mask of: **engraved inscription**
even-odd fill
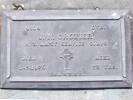
[[[47,65],[31,65],[33,66],[28,65],[26,66],[21,66],[19,67],[18,65],[19,70],[33,70],[31,71],[35,70],[33,71],[42,70],[46,70],[45,66]]]
[[[121,74],[121,39],[115,38],[117,37],[121,37],[120,22],[119,20],[65,20],[54,21],[50,20],[52,21],[19,21],[13,22],[14,27],[15,27],[20,30],[14,30],[13,38],[17,38],[16,40],[12,39],[12,44],[13,56],[12,60],[17,63],[12,63],[14,70],[12,70],[15,76],[16,75],[23,76],[23,75],[25,71],[25,76],[37,76],[35,75],[42,76],[88,76],[119,75]],[[19,25],[17,24],[21,24],[21,26]],[[20,34],[22,35],[17,35]]]

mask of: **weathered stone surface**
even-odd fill
[[[111,99],[120,100],[132,100],[133,98],[133,89],[117,89],[119,90],[114,89],[111,89],[107,90],[90,90],[70,91],[48,91],[30,90],[0,90],[0,99],[29,99],[27,100],[31,99],[38,100],[38,99],[43,100],[45,99],[50,100],[60,100],[58,99],[65,100],[87,100],[113,100]],[[72,7],[81,8],[93,8],[97,6],[104,9],[120,8],[123,9],[125,8],[130,9],[131,12],[133,12],[133,0],[0,0],[0,12],[1,12],[6,9],[8,10],[11,9],[12,6],[10,5],[14,2],[19,4],[20,3],[21,3],[25,5],[26,9],[45,9],[53,7],[56,8],[74,8]],[[51,6],[52,5],[54,6]]]

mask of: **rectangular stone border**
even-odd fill
[[[130,27],[129,12],[126,10],[87,10],[79,9],[77,10],[54,10],[34,11],[10,11],[4,12],[2,20],[2,24],[3,28],[2,27],[1,42],[1,54],[0,83],[1,88],[37,88],[54,89],[61,88],[65,89],[74,88],[100,88],[119,88],[124,87],[122,88],[131,87],[132,85],[132,72],[131,53],[131,38]],[[113,76],[114,80],[110,80],[106,81],[107,80],[99,81],[95,80],[87,81],[59,81],[27,81],[29,80],[24,81],[19,79],[15,80],[12,80],[11,74],[10,71],[10,34],[11,36],[10,29],[10,23],[13,21],[18,20],[16,21],[29,20],[45,20],[54,20],[77,19],[87,19],[89,20],[94,19],[117,20],[121,20],[122,30],[122,48],[123,54],[122,52],[123,60],[123,69],[122,67],[123,72],[122,76],[118,79],[114,77]]]

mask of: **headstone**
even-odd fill
[[[8,11],[3,14],[3,29],[1,37],[1,88],[55,88],[106,88],[122,88],[131,87],[131,44],[130,23],[128,11],[124,10],[84,10],[79,9],[77,10],[55,10],[33,11]]]

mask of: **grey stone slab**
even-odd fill
[[[85,10],[78,9],[76,10],[55,10],[33,11],[8,11],[3,14],[3,29],[1,37],[1,88],[110,88],[131,87],[132,82],[131,78],[132,74],[131,69],[131,44],[130,23],[128,11],[124,10]]]

